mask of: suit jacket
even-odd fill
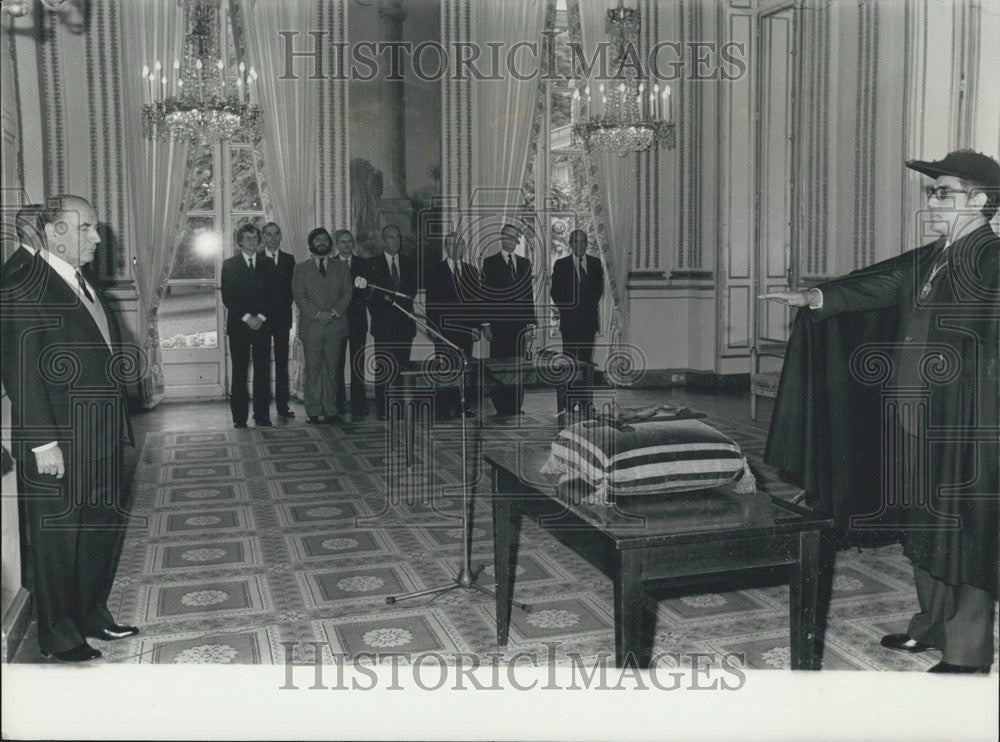
[[[274,287],[274,317],[268,316],[272,328],[280,330],[287,330],[291,328],[293,315],[292,308],[293,301],[292,288],[292,275],[296,264],[294,257],[290,254],[279,250],[278,257],[278,262],[275,266]],[[274,265],[266,250],[261,250],[257,256]]]
[[[578,278],[577,259],[573,254],[556,261],[553,268],[550,296],[558,308],[560,329],[562,333],[596,333],[599,327],[599,304],[604,288],[604,275],[602,261],[594,256],[586,256],[586,275],[582,281]]]
[[[302,335],[322,324],[317,318],[317,314],[329,314],[332,309],[338,315],[325,325],[347,334],[347,309],[352,297],[352,282],[348,268],[341,260],[331,258],[326,261],[326,277],[321,274],[314,258],[311,257],[296,264],[293,274],[292,286],[294,299],[300,310],[299,319]]]
[[[369,270],[369,259],[360,256],[350,255],[349,271],[352,284],[352,297],[347,309],[348,322],[353,332],[367,333],[368,327],[368,310],[367,306],[368,296],[368,290],[353,287],[354,278],[367,277]]]
[[[416,336],[415,322],[392,305],[394,301],[409,312],[413,311],[413,299],[417,292],[417,270],[416,261],[408,256],[398,255],[399,267],[399,284],[393,289],[389,266],[385,254],[371,258],[369,262],[367,279],[369,283],[405,294],[411,298],[407,299],[392,297],[373,289],[368,289],[369,295],[368,304],[371,315],[371,333],[377,341],[410,341]]]
[[[470,352],[473,340],[472,330],[477,329],[481,321],[478,314],[482,290],[480,273],[476,267],[461,260],[461,282],[456,280],[446,259],[429,266],[425,279],[426,283],[426,296],[428,319],[450,339]]]
[[[68,466],[75,460],[92,461],[109,458],[120,449],[128,433],[128,416],[123,390],[123,372],[134,360],[123,345],[116,316],[99,288],[93,286],[95,298],[105,310],[111,342],[110,347],[90,312],[75,292],[39,254],[5,275],[0,300],[3,360],[2,373],[4,387],[11,400],[11,427],[13,440],[23,442],[28,450],[52,441],[60,442]],[[90,415],[74,424],[72,397],[84,393],[97,396],[101,405],[110,405],[111,412],[122,424],[118,431],[106,423],[105,413]]]
[[[493,332],[516,334],[529,324],[537,324],[534,303],[532,268],[529,259],[515,255],[515,276],[512,278],[502,251],[483,259],[482,270],[483,302],[490,307],[490,320]]]
[[[2,276],[14,272],[23,265],[30,262],[35,255],[22,245],[19,245],[18,247],[2,265]]]
[[[222,300],[227,310],[227,333],[241,335],[251,331],[243,320],[244,314],[263,315],[268,323],[272,322],[278,310],[275,304],[275,267],[273,261],[263,258],[259,254],[255,256],[255,270],[250,270],[241,251],[223,262],[221,277]]]

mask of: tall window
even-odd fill
[[[242,223],[251,222],[261,226],[267,221],[260,190],[260,152],[250,144],[219,144],[196,148],[189,161],[184,218],[169,282],[159,309],[161,348],[218,348],[217,291],[222,260],[236,251],[232,236]]]
[[[219,348],[222,319],[221,301],[218,290],[222,261],[238,249],[233,243],[233,234],[243,223],[252,222],[260,226],[267,221],[270,208],[263,195],[263,162],[260,148],[247,142],[234,141],[193,148],[187,165],[187,180],[176,252],[169,281],[159,309],[160,344],[163,349]],[[235,85],[238,73],[239,58],[227,9],[223,3],[220,21],[220,43],[229,78],[226,83]]]
[[[548,233],[548,271],[550,276],[555,261],[569,253],[568,236],[575,229],[584,229],[594,245],[593,222],[587,190],[586,164],[582,146],[575,143],[571,128],[571,99],[576,88],[572,76],[572,57],[569,43],[580,39],[572,39],[568,19],[567,0],[557,0],[553,28],[555,35],[555,55],[558,76],[565,79],[547,80],[545,84],[545,116],[536,166],[537,180],[536,191],[540,209],[544,216]],[[557,336],[557,313],[553,307],[549,320],[550,336]]]

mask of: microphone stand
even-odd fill
[[[467,419],[464,413],[466,408],[466,378],[469,362],[461,348],[447,338],[427,318],[422,318],[402,307],[393,299],[390,303],[404,314],[414,320],[418,327],[433,339],[437,340],[457,351],[462,361],[462,370],[459,387],[462,412],[461,419],[462,445],[462,527],[463,549],[462,563],[458,573],[452,581],[442,585],[397,596],[386,597],[386,603],[391,605],[403,600],[431,595],[438,595],[458,589],[481,593],[496,598],[495,593],[479,584],[478,577],[482,569],[473,571],[471,563],[471,514],[472,502],[468,477],[468,442]],[[510,600],[513,605],[526,612],[532,612],[529,605]],[[388,295],[394,295],[395,293],[369,283],[369,287],[379,290]]]

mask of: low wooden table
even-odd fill
[[[728,490],[668,494],[657,497],[621,498],[619,507],[611,508],[570,502],[557,484],[558,477],[539,473],[548,454],[537,443],[519,450],[484,455],[484,460],[491,466],[498,645],[507,645],[513,592],[512,551],[515,555],[520,513],[538,518],[540,524],[610,575],[614,588],[615,657],[618,668],[624,666],[629,655],[642,666],[639,649],[642,584],[653,579],[689,582],[691,578],[766,566],[790,565],[791,669],[818,669],[815,647],[820,534],[833,521],[759,491],[753,495],[739,495]]]

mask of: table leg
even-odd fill
[[[511,610],[510,562],[511,540],[511,507],[509,498],[500,491],[499,472],[493,467],[492,478],[492,503],[494,538],[494,554],[496,609],[496,620],[497,642],[500,647],[506,646],[508,641]]]
[[[622,668],[628,663],[637,667],[639,663],[639,638],[641,634],[642,592],[641,557],[637,549],[618,550],[615,555],[614,596],[615,647],[616,667]]]
[[[790,630],[791,666],[793,670],[818,670],[816,651],[818,570],[819,564],[819,531],[807,531],[799,534],[799,551],[797,561],[790,566]]]

